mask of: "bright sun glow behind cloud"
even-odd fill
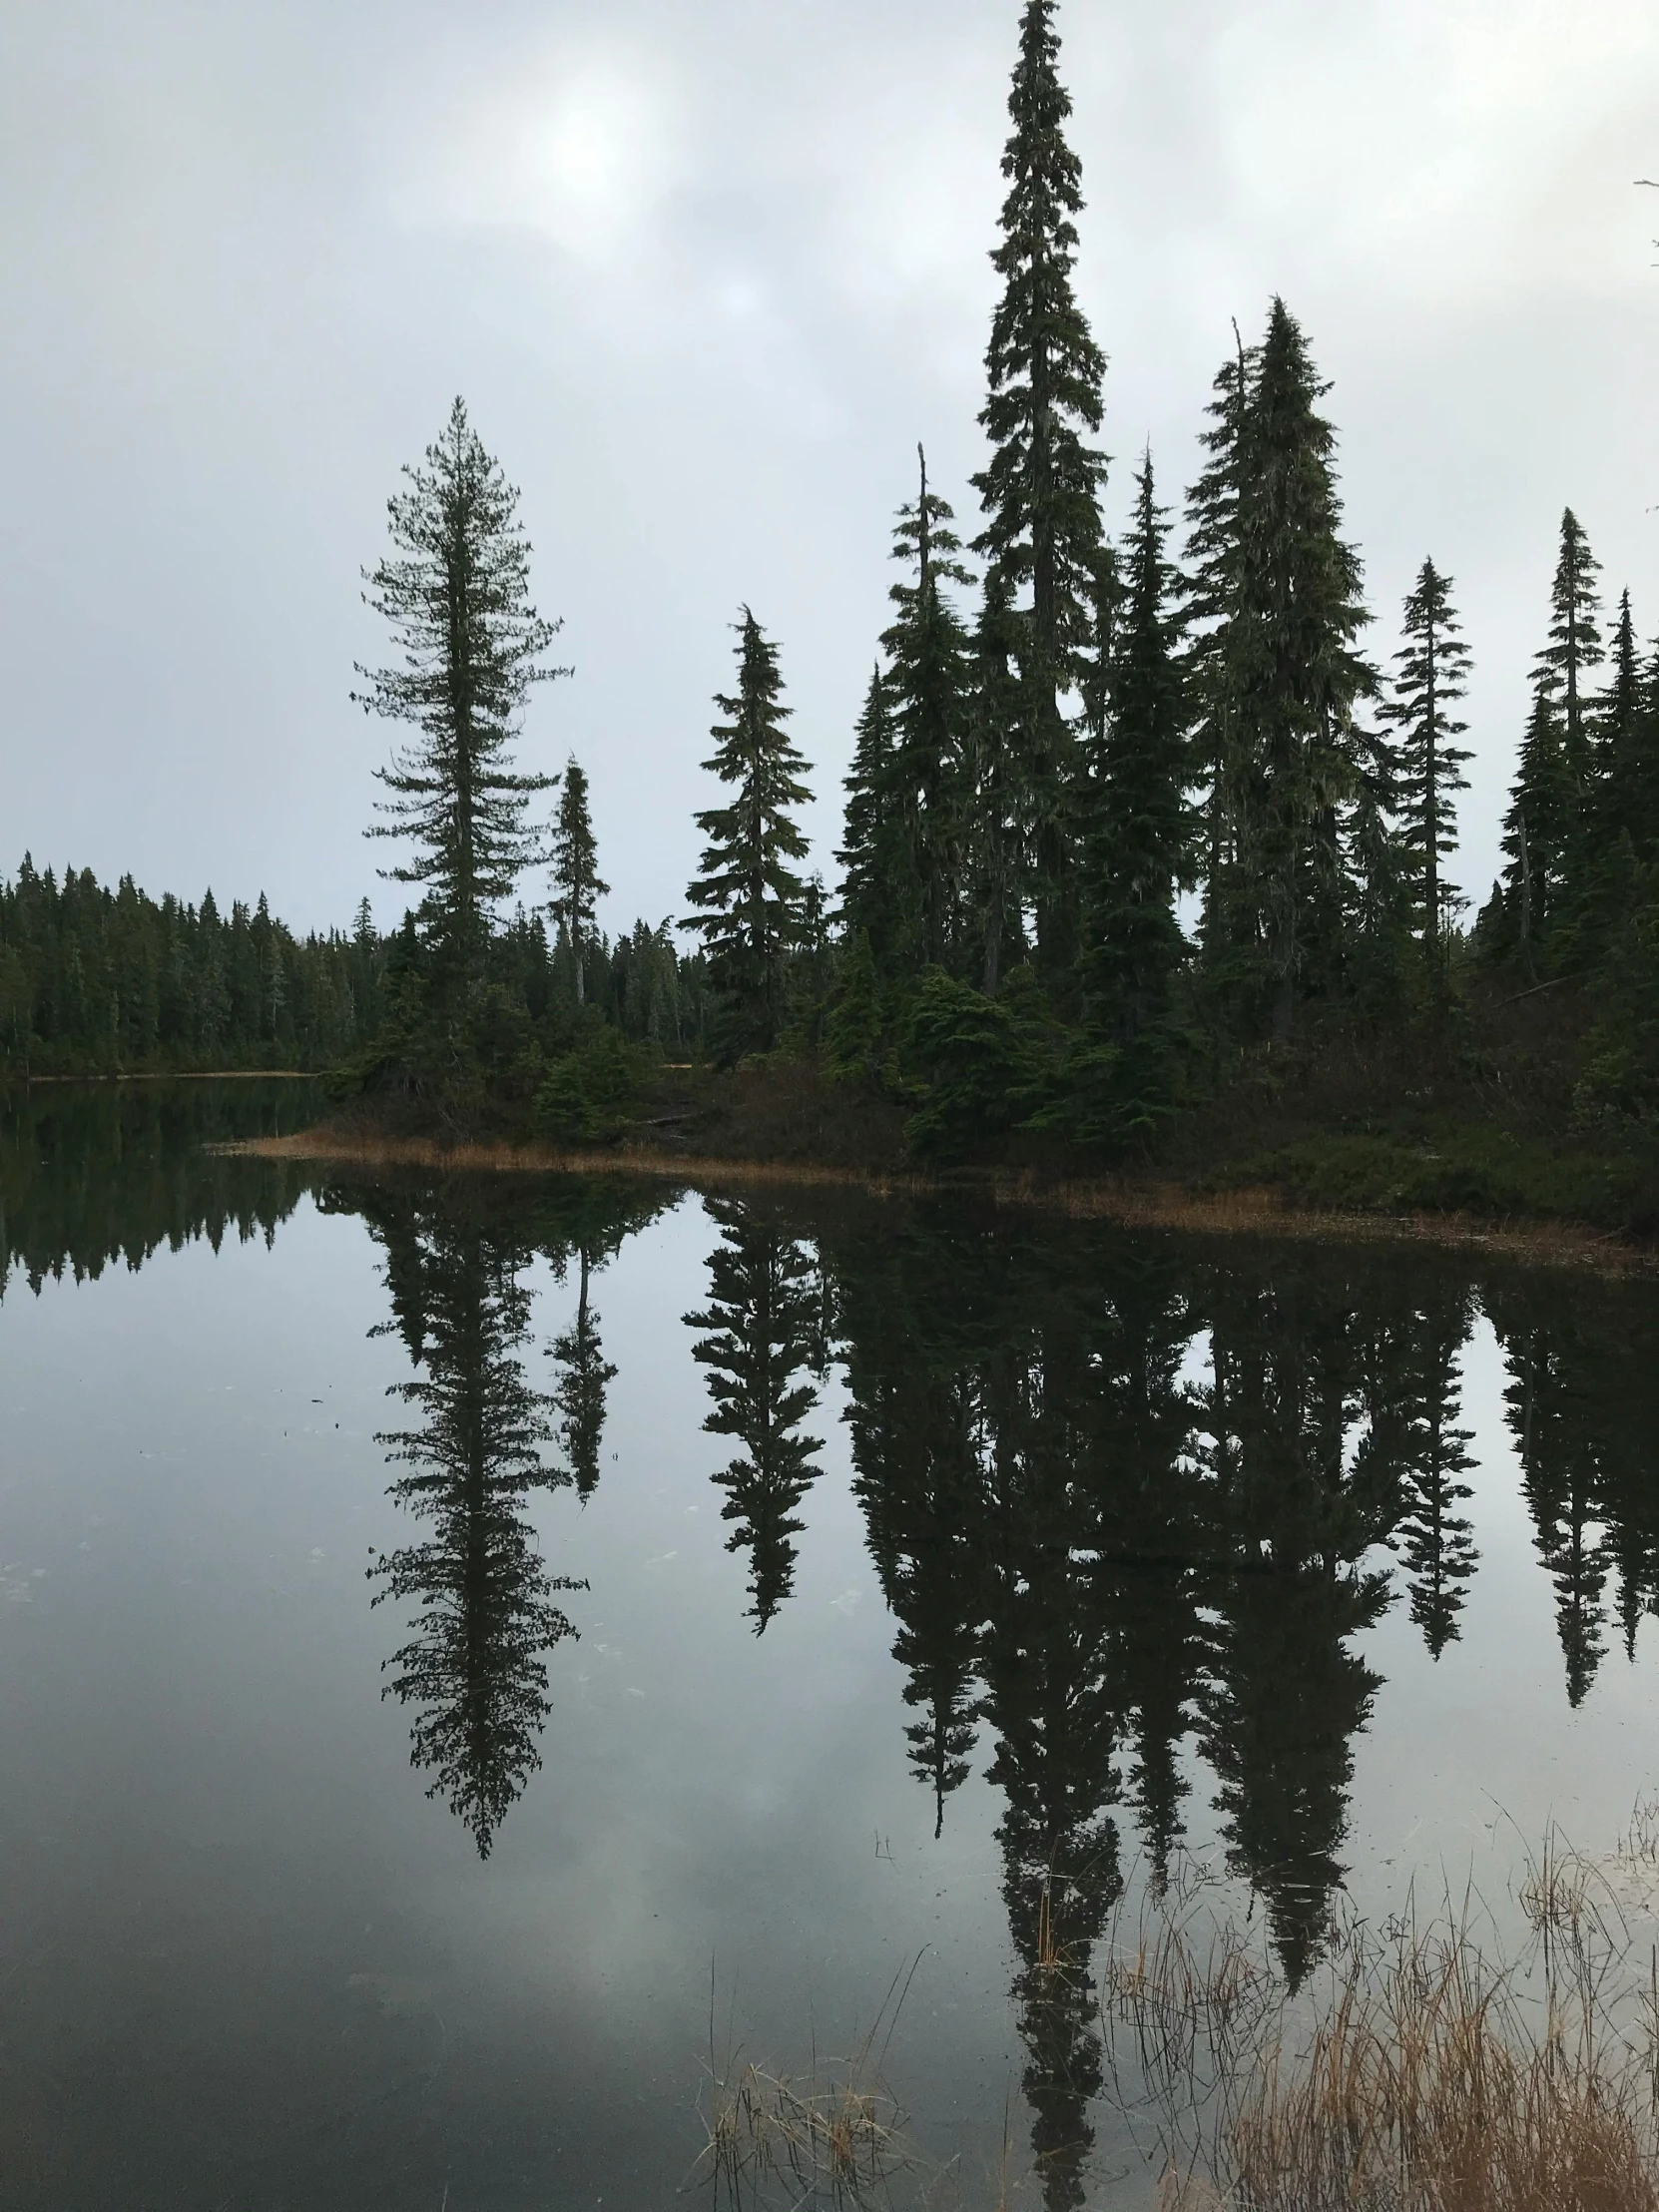
[[[675,180],[678,146],[671,86],[647,58],[624,51],[609,53],[561,48],[541,52],[507,74],[467,87],[436,121],[434,140],[405,150],[412,158],[398,196],[408,218],[460,226],[498,226],[535,234],[582,261],[604,262],[632,240]]]

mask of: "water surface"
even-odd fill
[[[0,1122],[0,2202],[23,2209],[662,2206],[694,2175],[708,2078],[739,2052],[789,2067],[851,2045],[917,1959],[884,2068],[964,2205],[982,2205],[1006,2125],[1033,2204],[1131,2203],[1142,2178],[1108,2094],[1093,1988],[1116,1912],[1170,1867],[1203,1865],[1264,1923],[1290,1979],[1315,1972],[1336,1908],[1379,1917],[1449,1876],[1499,1898],[1546,1820],[1603,1851],[1659,1773],[1652,1614],[1659,1595],[1654,1289],[1408,1251],[1198,1241],[928,1203],[698,1196],[628,1179],[376,1179],[209,1152],[209,1140],[292,1123],[313,1101],[290,1085],[39,1089]]]

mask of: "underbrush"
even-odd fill
[[[1298,1204],[1357,1212],[1424,1213],[1456,1212],[1497,1219],[1571,1219],[1610,1230],[1647,1234],[1659,1219],[1659,1177],[1652,1163],[1633,1154],[1608,1156],[1585,1150],[1560,1149],[1494,1126],[1452,1127],[1423,1139],[1354,1133],[1322,1134],[1230,1161],[1199,1180],[1200,1189],[1274,1187]]]

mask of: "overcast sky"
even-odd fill
[[[389,919],[401,904],[361,837],[389,731],[348,706],[352,662],[382,652],[357,576],[383,545],[385,499],[460,392],[524,496],[537,596],[577,674],[537,695],[525,733],[526,762],[553,770],[573,748],[591,772],[611,927],[683,909],[713,691],[729,680],[732,619],[744,599],[776,637],[819,803],[810,824],[828,873],[853,719],[885,615],[890,513],[911,492],[915,441],[969,525],[1016,0],[9,0],[0,13],[0,865],[70,861],[192,895],[269,895],[300,927],[344,919],[366,888]],[[1376,654],[1392,653],[1399,597],[1426,552],[1454,578],[1476,664],[1461,880],[1484,896],[1564,504],[1577,509],[1614,592],[1628,581],[1645,635],[1659,628],[1658,197],[1631,182],[1659,170],[1659,6],[1626,0],[1065,0],[1060,19],[1086,198],[1078,286],[1105,350],[1110,521],[1118,528],[1143,440],[1171,497],[1191,478],[1202,411],[1235,314],[1251,335],[1282,290],[1331,380],[1350,533],[1364,553]]]

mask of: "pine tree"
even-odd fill
[[[596,899],[611,888],[597,874],[597,844],[591,822],[588,779],[573,754],[568,758],[552,834],[553,913],[566,932],[575,960],[576,999],[579,1006],[585,1002],[585,964],[594,936]]]
[[[958,925],[958,825],[964,732],[970,672],[968,635],[941,586],[971,581],[959,559],[951,507],[928,488],[924,450],[918,443],[919,485],[916,502],[900,510],[892,555],[913,568],[913,580],[893,585],[889,596],[898,613],[880,641],[888,660],[886,683],[894,730],[893,782],[905,854],[905,884],[913,887],[917,910],[913,959],[920,964],[946,964],[954,951]]]
[[[1233,804],[1240,776],[1231,653],[1242,556],[1244,430],[1259,351],[1246,350],[1234,324],[1238,349],[1218,370],[1208,411],[1212,424],[1200,437],[1211,458],[1188,493],[1186,559],[1188,594],[1184,615],[1189,640],[1187,686],[1195,716],[1193,752],[1203,766],[1205,902],[1200,936],[1212,965],[1220,960],[1230,919],[1236,918],[1237,898],[1229,889]]]
[[[368,604],[387,621],[402,655],[402,666],[358,671],[370,688],[352,697],[368,712],[412,725],[418,735],[378,776],[390,794],[368,835],[412,840],[415,858],[385,871],[393,880],[427,886],[422,922],[440,973],[461,994],[481,979],[492,908],[537,856],[525,820],[530,798],[552,786],[545,776],[520,774],[511,766],[517,724],[532,685],[565,673],[543,661],[560,624],[541,619],[528,595],[529,544],[517,516],[517,494],[470,426],[463,401],[457,397],[441,439],[426,450],[426,466],[405,468],[410,488],[387,503],[393,552],[366,573]]]
[[[1594,773],[1593,705],[1588,695],[1587,677],[1604,659],[1595,581],[1601,566],[1591,553],[1582,527],[1570,508],[1563,511],[1557,567],[1552,583],[1549,641],[1536,658],[1535,673],[1551,690],[1561,713],[1563,759],[1567,778],[1578,808],[1587,810]]]
[[[1461,770],[1471,755],[1453,742],[1467,730],[1449,711],[1465,694],[1469,656],[1450,595],[1450,583],[1426,558],[1403,607],[1402,629],[1406,641],[1397,655],[1391,695],[1380,712],[1395,733],[1398,750],[1397,790],[1402,820],[1402,839],[1411,862],[1417,927],[1438,973],[1444,932],[1456,894],[1441,878],[1440,863],[1455,845],[1452,794],[1468,787]]]
[[[1016,804],[1029,817],[1034,844],[1036,921],[1043,962],[1057,975],[1073,958],[1070,882],[1076,837],[1074,742],[1061,703],[1085,681],[1101,530],[1097,503],[1106,460],[1087,440],[1101,428],[1104,363],[1072,286],[1081,168],[1063,133],[1072,105],[1057,76],[1056,0],[1025,0],[1009,103],[1012,127],[1001,165],[1010,187],[1000,214],[1001,242],[990,257],[1005,288],[994,313],[986,356],[988,395],[979,419],[994,449],[988,467],[973,479],[987,521],[975,543],[1021,612],[1016,635],[1022,711],[1008,734]]]
[[[1490,949],[1500,955],[1516,953],[1530,975],[1548,961],[1557,924],[1567,909],[1569,858],[1575,839],[1575,804],[1567,769],[1560,716],[1550,683],[1535,679],[1533,701],[1500,840],[1505,857],[1499,907],[1482,915],[1482,933]]]
[[[1022,722],[1027,696],[1017,672],[1019,620],[1012,607],[1007,579],[994,569],[986,574],[973,643],[973,688],[969,714],[965,790],[969,830],[965,850],[969,909],[979,939],[982,992],[994,995],[1002,972],[1025,957],[1024,912],[1032,880],[1029,791],[1022,770]]]
[[[1652,676],[1641,668],[1628,589],[1622,593],[1613,637],[1612,680],[1595,714],[1597,774],[1594,846],[1604,929],[1616,932],[1632,889],[1633,864],[1651,859],[1659,828],[1659,707]]]
[[[787,864],[806,855],[808,841],[790,814],[812,796],[800,776],[808,765],[783,729],[792,710],[782,706],[777,652],[746,605],[738,631],[739,686],[736,695],[717,695],[716,705],[729,720],[711,729],[718,748],[704,768],[738,790],[732,805],[700,813],[695,820],[710,840],[687,898],[710,912],[687,923],[703,934],[712,984],[719,997],[719,1043],[726,1060],[775,1047],[784,1018],[785,964],[799,934],[804,882]]]
[[[1238,775],[1230,800],[1244,933],[1264,948],[1276,1035],[1289,1036],[1298,998],[1333,981],[1340,965],[1344,904],[1340,812],[1355,795],[1358,778],[1352,712],[1356,700],[1375,689],[1375,675],[1354,650],[1355,636],[1370,619],[1361,601],[1359,558],[1339,535],[1341,507],[1336,488],[1334,431],[1315,404],[1329,388],[1316,374],[1302,329],[1276,296],[1242,424],[1237,578],[1229,624],[1228,681]]]
[[[907,874],[907,845],[897,801],[894,736],[888,689],[877,665],[856,725],[852,766],[843,784],[846,794],[842,844],[835,855],[843,870],[839,914],[842,933],[850,943],[863,934],[882,974],[891,974],[899,965],[912,911]]]
[[[1128,1046],[1166,1013],[1171,976],[1186,952],[1174,905],[1176,889],[1187,873],[1189,836],[1185,706],[1172,611],[1173,573],[1165,555],[1168,525],[1156,499],[1150,451],[1137,474],[1136,522],[1123,561],[1124,597],[1110,682],[1110,712],[1094,759],[1083,868],[1085,928],[1084,975],[1095,1024]]]

